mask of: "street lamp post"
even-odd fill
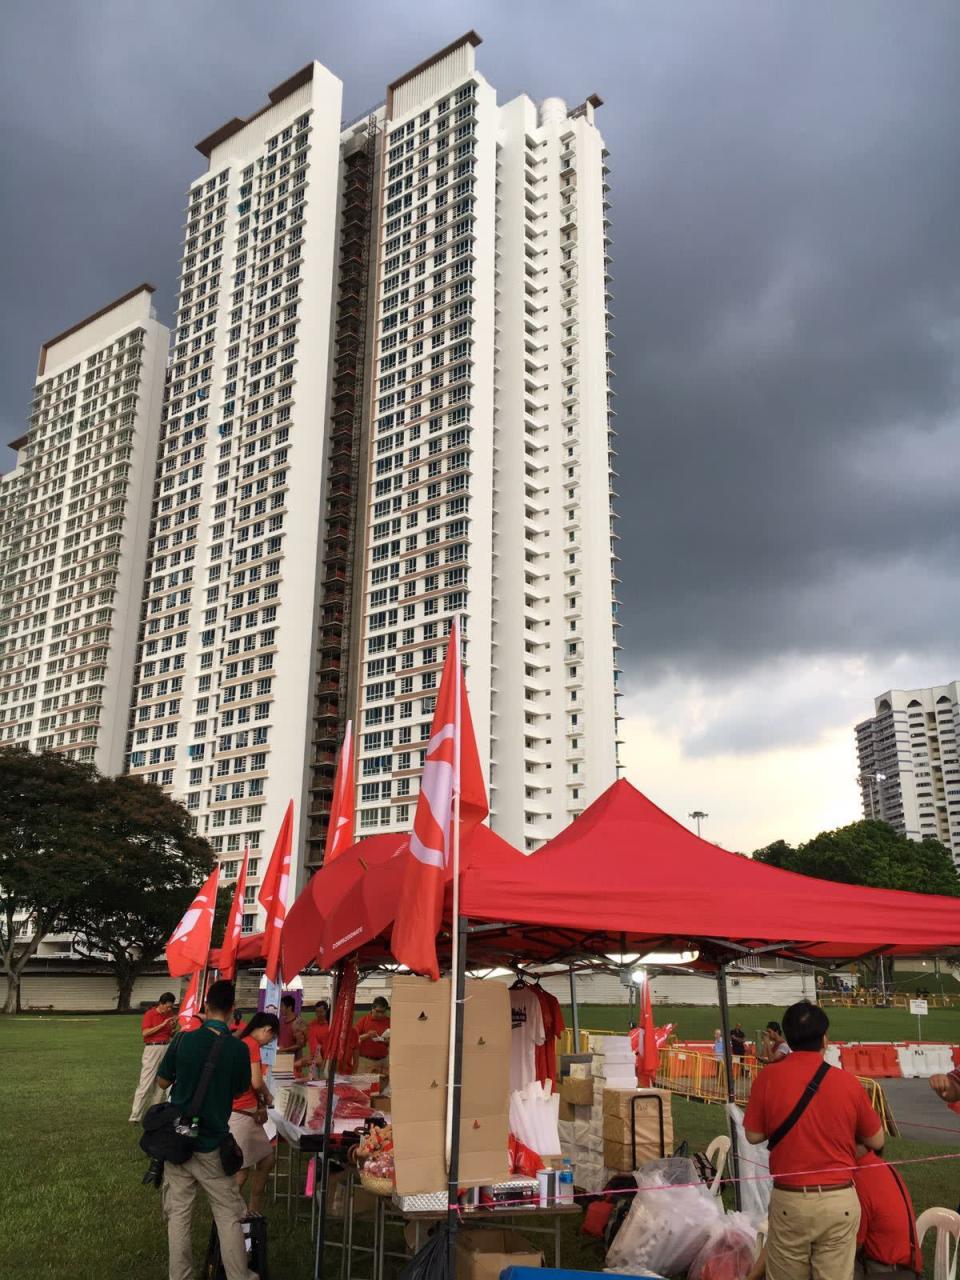
[[[861,787],[867,782],[870,786],[870,793],[871,809],[876,811],[870,816],[878,816],[881,821],[885,821],[883,784],[887,781],[887,774],[879,771],[871,773],[859,773],[857,780]],[[874,786],[876,787],[877,799],[877,804],[874,806],[873,791]]]
[[[698,809],[690,812],[688,816],[696,821],[697,827],[697,834],[699,839],[701,832],[701,821],[709,817],[708,813]]]

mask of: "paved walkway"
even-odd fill
[[[960,1116],[950,1110],[932,1091],[926,1079],[889,1079],[880,1081],[903,1137],[911,1140],[960,1147]]]

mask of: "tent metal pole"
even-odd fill
[[[325,1250],[325,1233],[327,1218],[330,1153],[330,1143],[335,1097],[334,1093],[337,1063],[336,1048],[328,1043],[327,1080],[327,1093],[323,1133],[323,1146],[320,1153],[319,1182],[315,1182],[314,1196],[319,1185],[319,1207],[314,1272],[314,1280],[319,1280],[323,1273]],[[340,961],[334,974],[330,997],[330,1020],[332,1023],[337,998],[344,973],[344,961]],[[291,1156],[291,1173],[292,1177],[292,1160]]]
[[[573,1054],[579,1054],[580,1046],[579,1014],[574,965],[572,961],[569,966],[569,974],[571,1009],[573,1037]]]
[[[456,1241],[459,1222],[458,1195],[461,1100],[463,1061],[465,978],[468,923],[467,918],[457,917],[455,922],[458,936],[456,972],[450,976],[455,993],[455,1021],[453,1029],[454,1041],[452,1063],[452,1081],[451,1112],[452,1126],[448,1176],[447,1235],[448,1255],[448,1276],[452,1278],[456,1273]]]
[[[730,1039],[730,1020],[726,981],[726,964],[721,964],[718,969],[717,978],[718,996],[723,1044],[727,1099],[728,1103],[735,1103],[735,1087]],[[739,1155],[737,1145],[737,1131],[728,1114],[728,1126],[731,1142],[730,1153],[735,1205],[736,1210],[740,1211],[742,1207],[741,1189],[739,1179]]]

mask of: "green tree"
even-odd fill
[[[21,977],[27,964],[50,933],[71,927],[91,879],[102,871],[97,819],[99,802],[96,769],[58,754],[34,754],[22,748],[0,749],[0,971],[8,982],[3,1013],[19,1010]]]
[[[756,860],[801,874],[822,879],[879,888],[960,897],[960,881],[949,850],[936,840],[913,841],[902,836],[886,823],[874,820],[864,820],[830,831],[822,832],[808,842],[793,847],[781,839],[755,851],[753,856]],[[882,955],[875,963],[864,961],[868,982],[884,985],[885,965]]]
[[[781,840],[755,851],[753,856],[756,860],[806,875],[829,880],[872,887],[960,897],[960,881],[950,851],[937,840],[912,841],[899,834],[886,822],[865,820],[819,834],[811,840],[794,847]]]
[[[73,912],[74,944],[79,952],[92,958],[106,957],[118,982],[117,1010],[128,1010],[135,981],[161,954],[165,943],[214,863],[209,843],[194,834],[188,811],[155,785],[130,776],[98,778],[96,785],[98,796],[97,816],[101,861],[100,872],[92,877],[82,900]]]

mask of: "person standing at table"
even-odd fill
[[[307,1031],[302,1019],[297,1013],[295,996],[287,994],[281,997],[280,1006],[279,1031],[277,1042],[278,1049],[282,1052],[291,1050],[298,1056],[306,1043]]]
[[[389,1047],[390,1016],[388,1003],[385,997],[379,996],[373,1000],[371,1012],[361,1017],[355,1025],[356,1032],[359,1040],[359,1073],[385,1074]]]
[[[307,1028],[307,1051],[309,1061],[314,1064],[318,1064],[326,1058],[326,1044],[330,1029],[329,1014],[329,1002],[325,1000],[318,1000],[315,1005],[315,1015],[314,1019]]]
[[[767,1141],[773,1185],[768,1215],[767,1264],[771,1280],[846,1280],[852,1276],[861,1214],[853,1173],[857,1160],[857,1144],[878,1153],[883,1149],[885,1131],[857,1077],[824,1062],[829,1021],[823,1009],[804,1000],[787,1009],[782,1022],[790,1053],[763,1071],[754,1082],[743,1123],[748,1143]]]
[[[273,1014],[258,1012],[241,1028],[241,1040],[249,1052],[251,1071],[250,1088],[234,1098],[229,1124],[230,1131],[242,1151],[243,1165],[236,1175],[237,1185],[242,1188],[249,1177],[250,1184],[249,1209],[251,1214],[261,1214],[264,1194],[268,1177],[275,1163],[275,1150],[264,1130],[268,1108],[274,1101],[263,1075],[260,1050],[275,1039],[279,1031],[279,1019]]]
[[[141,1032],[143,1043],[140,1078],[133,1100],[129,1122],[139,1124],[148,1107],[162,1098],[162,1093],[156,1085],[157,1073],[175,1029],[176,1020],[175,1007],[176,999],[173,993],[165,992],[160,997],[156,1005],[145,1012],[141,1021]]]

